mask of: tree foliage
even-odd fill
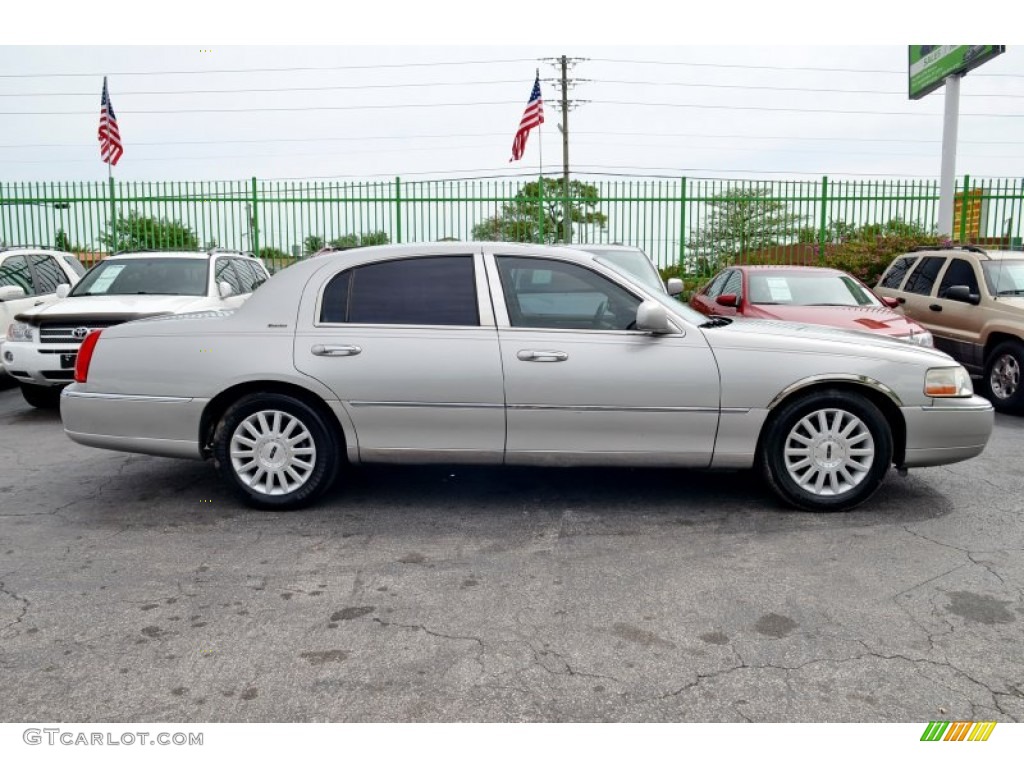
[[[522,186],[513,199],[503,205],[499,213],[475,225],[472,230],[472,238],[481,240],[545,243],[555,243],[564,242],[564,226],[567,218],[574,225],[590,225],[605,228],[608,217],[597,209],[600,199],[597,186],[576,180],[570,180],[567,191],[563,178],[543,178],[543,185],[538,181],[528,183]]]
[[[390,243],[390,237],[384,230],[377,230],[360,234],[350,233],[334,239],[329,243],[332,248],[341,249],[345,249],[365,246],[380,245],[384,245]]]
[[[797,236],[803,216],[790,210],[787,202],[771,198],[771,190],[738,186],[728,188],[708,201],[708,213],[701,225],[693,229],[688,244],[692,269],[706,275],[735,262],[737,257],[792,241]]]
[[[199,250],[199,240],[195,233],[188,227],[180,222],[160,217],[150,217],[133,210],[128,215],[117,219],[113,234],[107,233],[100,237],[101,243],[109,250],[116,252],[139,250],[167,250],[171,249],[190,250]]]

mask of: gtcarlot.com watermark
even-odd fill
[[[63,730],[59,728],[28,728],[22,734],[23,741],[28,745],[69,746],[203,746],[203,733],[126,731],[118,733],[109,732]]]

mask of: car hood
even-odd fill
[[[712,348],[749,348],[781,352],[816,353],[854,357],[879,357],[895,361],[931,365],[950,365],[954,360],[946,353],[876,333],[853,331],[815,324],[741,318],[737,318],[729,325],[702,329]]]
[[[97,319],[102,317],[130,319],[166,314],[174,314],[203,309],[211,300],[205,296],[180,296],[139,295],[135,296],[74,296],[59,300],[47,306],[20,313],[16,319],[34,324],[46,322],[60,322],[66,320],[80,320]]]
[[[909,318],[886,307],[818,306],[783,305],[755,305],[758,317],[805,324],[811,324],[831,326],[847,330],[864,331],[885,335],[906,336],[913,330],[916,334],[923,331],[920,325]]]

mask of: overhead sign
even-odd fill
[[[966,73],[1005,51],[1005,45],[909,45],[908,93],[910,99],[918,99],[939,88],[949,75]]]

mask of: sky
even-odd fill
[[[571,61],[570,166],[574,173],[636,176],[781,178],[850,177],[938,177],[944,90],[914,102],[907,97],[906,45],[607,45],[554,43],[537,45],[306,45],[0,46],[0,177],[4,180],[98,180],[106,177],[96,138],[102,77],[106,73],[126,153],[113,172],[122,180],[365,178],[447,178],[560,172],[562,162],[557,58],[565,54]],[[1006,52],[962,79],[957,173],[983,177],[1024,176],[1024,49],[1008,45]],[[545,124],[531,135],[522,161],[510,163],[512,140],[538,68],[545,102]]]

